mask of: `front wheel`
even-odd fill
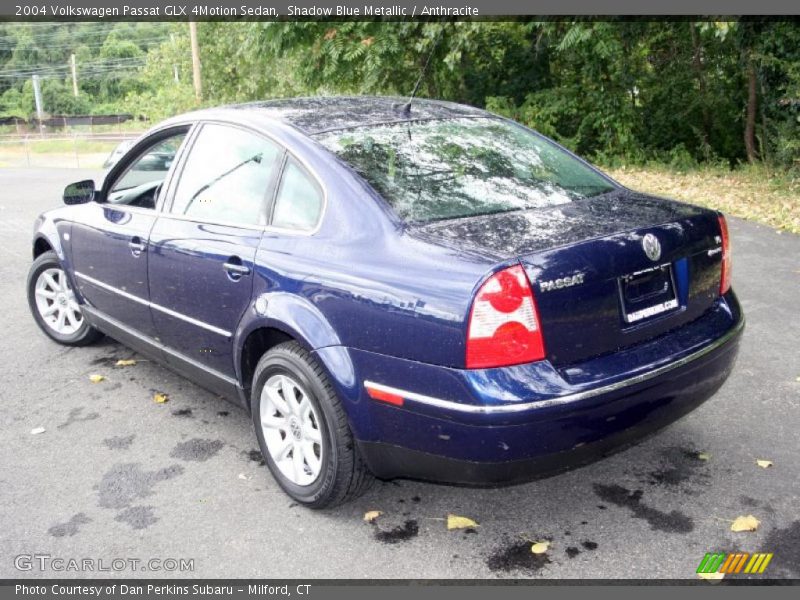
[[[78,346],[90,344],[102,335],[86,322],[64,271],[55,253],[51,251],[42,254],[34,262],[29,271],[27,282],[27,293],[29,306],[35,321],[42,331],[52,339],[63,345]]]
[[[274,347],[261,358],[254,374],[251,401],[252,413],[257,437],[262,454],[270,471],[283,490],[296,501],[311,508],[324,508],[343,503],[361,494],[373,480],[356,447],[340,402],[323,370],[310,354],[295,342],[287,342]]]

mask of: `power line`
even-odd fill
[[[45,50],[49,51],[54,50],[67,50],[85,48],[99,48],[103,47],[107,44],[107,40],[103,40],[105,41],[88,43],[75,42],[67,44],[53,45],[55,44],[47,44]],[[133,42],[136,46],[151,46],[160,44],[169,41],[170,37],[159,37],[125,40]],[[0,42],[0,50],[14,50],[20,45],[16,43],[5,45]],[[41,42],[39,39],[35,41]]]

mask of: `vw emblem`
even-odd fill
[[[642,238],[642,246],[647,257],[656,262],[661,256],[661,246],[656,236],[649,233]]]

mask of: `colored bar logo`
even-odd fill
[[[713,573],[736,574],[742,573],[747,574],[762,574],[766,569],[773,556],[773,553],[706,553],[696,571],[698,573]]]

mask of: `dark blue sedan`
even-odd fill
[[[441,102],[384,98],[314,98],[257,103],[199,111],[168,120],[141,137],[109,171],[99,190],[91,180],[69,185],[63,197],[68,206],[45,213],[36,221],[28,293],[31,312],[42,330],[59,344],[84,345],[106,334],[251,410],[261,451],[272,474],[289,496],[310,507],[325,507],[353,498],[377,478],[409,477],[464,484],[502,484],[550,473],[600,457],[678,419],[706,400],[721,386],[733,367],[744,319],[731,285],[730,243],[725,218],[715,211],[632,192],[548,139],[513,122],[471,107]]]

